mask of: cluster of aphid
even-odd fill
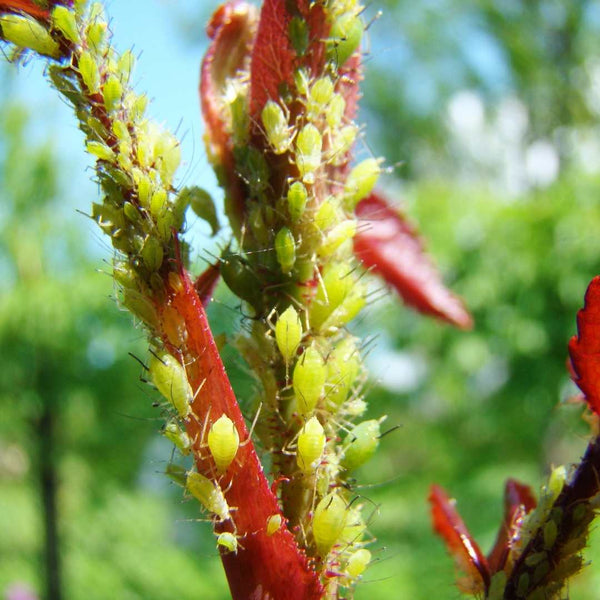
[[[239,339],[240,350],[262,382],[257,401],[263,411],[255,429],[264,447],[273,454],[273,477],[282,478],[281,502],[287,525],[331,586],[351,586],[361,575],[371,559],[360,504],[351,501],[349,475],[372,457],[379,443],[381,419],[353,423],[367,410],[361,391],[364,379],[359,343],[344,328],[365,305],[367,292],[352,255],[352,239],[358,226],[353,209],[372,189],[381,170],[380,161],[370,157],[350,169],[350,153],[359,132],[343,88],[357,84],[359,49],[364,27],[360,15],[362,8],[355,0],[330,0],[321,4],[329,26],[329,37],[321,42],[326,56],[324,71],[315,74],[305,58],[311,44],[309,27],[299,15],[291,20],[288,34],[299,61],[292,82],[283,95],[267,100],[256,118],[250,118],[247,73],[239,72],[229,80],[224,106],[230,126],[235,168],[245,193],[243,218],[234,227],[238,248],[225,251],[220,269],[227,284],[247,303],[254,317],[250,332]],[[197,394],[189,384],[186,355],[176,353],[185,345],[186,325],[167,299],[183,285],[175,269],[176,235],[182,228],[185,210],[189,205],[205,214],[207,198],[198,190],[175,191],[173,178],[181,158],[177,139],[145,118],[146,96],[136,94],[129,86],[135,58],[130,51],[119,56],[110,45],[110,34],[101,4],[76,0],[71,7],[56,5],[47,26],[24,15],[8,14],[0,17],[2,39],[59,60],[47,68],[54,86],[73,104],[90,153],[96,157],[98,178],[104,197],[91,213],[118,252],[113,271],[125,306],[163,339],[155,339],[149,367],[150,378],[175,411],[162,431],[184,455],[194,452],[198,460],[211,460],[207,473],[174,471],[189,493],[197,499],[218,523],[230,522],[234,530],[219,530],[217,542],[224,551],[238,551],[234,515],[225,498],[222,478],[240,450],[240,436],[233,421],[225,414],[192,426],[200,431],[194,439],[190,434],[191,408]],[[276,513],[266,523],[267,536],[276,533],[285,521]]]
[[[268,98],[255,120],[250,117],[248,75],[242,68],[229,79],[224,96],[223,117],[231,129],[236,172],[245,189],[244,212],[238,232],[236,253],[228,248],[223,257],[222,275],[233,291],[247,302],[252,316],[250,331],[238,338],[238,346],[262,384],[254,405],[262,411],[255,432],[272,457],[274,477],[286,478],[280,488],[283,511],[299,543],[318,561],[332,586],[350,585],[361,575],[370,560],[361,508],[348,492],[352,472],[370,459],[379,444],[381,419],[353,423],[367,411],[361,391],[364,381],[360,343],[344,328],[366,304],[367,289],[353,256],[352,241],[357,228],[355,206],[372,191],[381,170],[380,161],[369,157],[350,169],[351,151],[359,132],[346,105],[346,87],[356,85],[359,46],[364,28],[360,15],[363,8],[354,0],[321,3],[331,27],[323,48],[327,58],[322,73],[313,73],[304,58],[311,44],[308,25],[299,15],[290,20],[288,32],[298,60],[292,80],[280,97]]]

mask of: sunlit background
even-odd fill
[[[576,461],[585,446],[586,427],[578,407],[564,403],[575,392],[565,370],[566,348],[588,281],[600,271],[600,6],[591,0],[423,0],[416,2],[380,0],[369,5],[361,121],[367,124],[357,155],[386,156],[390,172],[381,182],[419,227],[449,286],[463,296],[476,320],[474,331],[463,333],[414,314],[373,281],[373,303],[353,327],[358,334],[373,340],[368,355],[370,416],[388,415],[387,425],[400,427],[383,439],[378,455],[358,475],[357,492],[367,508],[375,561],[356,592],[356,599],[458,599],[452,564],[430,529],[426,499],[430,482],[442,483],[456,499],[464,518],[485,551],[492,545],[500,522],[504,480],[513,476],[538,488],[550,466]],[[191,600],[229,597],[210,528],[199,508],[162,474],[171,458],[171,446],[157,434],[163,421],[135,356],[145,359],[144,335],[117,306],[108,267],[112,250],[86,214],[98,194],[71,111],[46,85],[41,64],[34,59],[19,70],[3,64],[0,73],[0,551],[0,594],[7,600],[33,600],[45,596],[49,578],[44,556],[50,556],[53,587],[63,591],[49,600]],[[182,184],[199,184],[221,198],[205,156],[197,97],[198,67],[206,44],[203,27],[216,1],[134,0],[107,4],[118,49],[133,48],[139,56],[135,86],[153,98],[150,114],[183,136]],[[215,241],[205,225],[191,216],[187,222],[197,272],[227,238],[227,229]],[[592,565],[569,588],[573,600],[597,600],[600,580],[600,538],[586,554]],[[233,336],[239,324],[236,300],[222,287],[209,310],[213,329]],[[239,356],[227,345],[224,355],[240,402],[249,398],[253,382]]]

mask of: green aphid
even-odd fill
[[[79,56],[78,66],[81,77],[86,87],[90,94],[94,94],[98,92],[100,87],[100,75],[97,62],[90,52],[86,51],[82,51]]]
[[[344,529],[347,517],[347,511],[346,502],[335,492],[329,494],[322,499],[317,506],[314,512],[312,528],[313,536],[319,553],[321,557],[325,557],[336,543],[339,539]]]
[[[275,326],[275,337],[278,348],[283,357],[284,361],[289,364],[295,356],[303,334],[301,322],[297,312],[294,307],[290,305],[279,317]]]
[[[133,289],[124,289],[123,291],[121,304],[125,307],[135,316],[142,320],[151,330],[158,330],[159,325],[159,321],[155,306],[151,301],[139,292]]]
[[[298,222],[304,213],[308,199],[308,195],[305,185],[300,181],[295,181],[289,188],[287,195],[287,202],[290,215],[293,222]]]
[[[36,20],[27,16],[12,14],[5,14],[0,16],[0,31],[3,38],[21,48],[32,50],[40,54],[56,58],[59,56],[59,46],[44,26]]]
[[[59,30],[64,36],[68,40],[75,44],[80,44],[80,37],[75,14],[65,6],[56,6],[52,12],[52,24],[54,28]]]
[[[303,56],[308,48],[309,40],[309,35],[308,26],[305,20],[300,17],[292,17],[288,26],[288,34],[293,47],[298,56]]]
[[[194,213],[200,218],[206,221],[211,226],[211,234],[214,236],[220,230],[220,226],[214,201],[211,195],[205,190],[199,187],[195,186],[193,187],[183,188],[179,195],[182,201],[189,205]]]
[[[313,124],[309,123],[299,131],[296,140],[296,166],[303,181],[308,184],[315,184],[315,171],[321,166],[322,138],[320,132]]]
[[[371,561],[371,552],[364,548],[360,548],[351,554],[346,564],[345,570],[350,578],[355,579],[361,576]]]
[[[217,541],[217,545],[220,550],[230,553],[237,554],[238,544],[237,538],[234,533],[228,532],[223,532],[218,534]]]
[[[191,411],[190,405],[194,397],[193,391],[188,380],[185,369],[175,357],[165,352],[152,353],[150,361],[149,368],[150,378],[158,390],[173,406],[181,418],[186,419]]]
[[[180,451],[184,455],[188,455],[192,449],[192,443],[190,438],[186,432],[174,421],[171,421],[166,424],[162,432],[164,436],[172,442]]]
[[[346,469],[350,471],[355,469],[366,463],[374,454],[379,444],[380,432],[380,421],[376,420],[367,420],[356,425],[346,436],[343,448],[344,453],[340,464]]]
[[[318,350],[313,346],[309,346],[296,364],[294,369],[292,382],[300,414],[307,416],[311,414],[316,406],[318,401],[323,394],[326,377],[326,368],[322,357]]]
[[[151,271],[158,271],[163,263],[164,253],[162,244],[156,237],[148,236],[141,252],[142,258],[146,267]]]
[[[269,185],[270,173],[269,167],[261,151],[251,145],[246,147],[238,148],[234,148],[234,156],[238,173],[241,178],[248,186],[252,197],[260,197],[267,189]]]
[[[292,269],[296,260],[296,249],[294,237],[289,228],[283,227],[278,232],[275,238],[275,248],[277,259],[283,274],[289,273]]]
[[[186,489],[192,495],[202,504],[207,511],[214,514],[222,521],[229,519],[230,515],[229,507],[221,489],[219,485],[198,472],[188,472],[186,482]]]
[[[216,466],[219,473],[225,473],[234,459],[239,448],[239,435],[236,426],[230,418],[223,414],[211,427],[208,434],[208,446]]]
[[[293,136],[286,116],[282,108],[274,101],[268,100],[261,113],[261,118],[267,139],[275,154],[283,154],[290,148]]]
[[[323,427],[314,415],[305,424],[299,432],[297,444],[297,462],[299,467],[303,472],[308,474],[313,472],[317,468],[325,446],[326,438]]]
[[[334,21],[330,30],[329,39],[327,43],[327,52],[328,58],[334,62],[338,68],[344,65],[346,62],[359,47],[364,31],[364,25],[360,17],[353,14],[346,14],[338,18]]]
[[[361,358],[354,338],[350,337],[346,337],[336,345],[327,358],[327,388],[326,396],[327,404],[333,409],[338,409],[346,399],[360,372],[361,366]]]
[[[354,210],[359,201],[368,196],[374,187],[381,172],[380,161],[373,158],[369,158],[359,163],[353,168],[348,176],[344,185],[344,200],[346,205],[349,210]]]
[[[114,75],[110,75],[106,80],[103,86],[104,106],[110,114],[120,108],[123,89],[120,79]]]

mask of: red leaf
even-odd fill
[[[39,19],[47,20],[49,17],[49,11],[36,4],[31,0],[8,0],[4,1],[0,1],[0,12],[7,11],[15,13],[23,13]]]
[[[232,223],[240,225],[243,220],[244,198],[240,179],[236,175],[233,154],[233,141],[231,137],[231,115],[225,99],[228,81],[243,72],[247,67],[255,33],[258,14],[255,7],[246,3],[235,0],[221,6],[213,15],[207,27],[207,33],[212,40],[202,63],[199,92],[206,131],[205,138],[208,156],[218,174],[220,183],[226,190],[226,212]]]
[[[219,263],[211,264],[195,279],[194,286],[203,306],[206,307],[212,298],[215,289],[220,277],[220,270]]]
[[[458,582],[462,590],[468,593],[482,593],[490,584],[490,574],[487,562],[485,558],[455,508],[454,504],[440,486],[432,485],[430,489],[430,494],[428,499],[431,504],[431,514],[434,531],[443,539],[458,568],[467,575],[467,579]]]
[[[218,352],[200,299],[187,273],[182,268],[179,279],[169,279],[169,297],[165,308],[177,311],[183,321],[187,335],[184,348],[175,348],[167,342],[169,349],[174,355],[182,357],[192,388],[198,391],[192,406],[192,413],[186,421],[186,429],[195,446],[196,465],[199,472],[215,478],[215,466],[202,439],[202,431],[224,413],[235,423],[242,442],[233,462],[219,482],[232,513],[236,534],[241,541],[237,553],[223,553],[222,559],[234,600],[253,598],[288,598],[292,600],[314,600],[321,598],[323,591],[317,575],[285,525],[268,537],[266,530],[269,517],[281,514],[277,497],[270,489]],[[216,525],[217,530],[234,530],[233,524],[228,521]]]
[[[522,522],[523,517],[536,507],[536,500],[529,486],[520,483],[513,479],[508,479],[505,486],[504,505],[504,518],[502,523],[494,546],[488,555],[488,563],[491,576],[492,575],[503,569],[506,561],[512,540],[518,535]]]
[[[372,194],[358,204],[356,211],[361,223],[354,240],[354,252],[364,265],[380,275],[389,284],[396,289],[406,303],[423,313],[435,316],[464,329],[472,328],[472,319],[461,300],[445,287],[438,272],[425,252],[422,242],[400,211],[390,205],[388,201],[378,194]]]
[[[572,366],[572,376],[574,381],[582,391],[591,410],[600,415],[600,276],[596,276],[591,282],[586,292],[584,308],[578,312],[577,319],[578,335],[572,337],[569,343],[569,350]]]

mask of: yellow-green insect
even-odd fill
[[[313,346],[309,346],[296,364],[293,373],[293,387],[296,397],[300,414],[307,416],[313,411],[317,403],[323,392],[326,376],[326,369],[325,364],[318,350]]]
[[[234,423],[230,418],[223,414],[211,427],[208,434],[208,445],[218,471],[222,474],[226,471],[236,456],[239,446],[239,435]]]
[[[164,436],[168,439],[180,450],[183,455],[187,455],[191,452],[192,446],[191,440],[187,433],[183,431],[176,421],[170,421],[165,426],[162,432]]]
[[[186,480],[186,489],[192,495],[202,504],[207,511],[214,514],[222,521],[228,520],[231,516],[229,507],[221,489],[219,485],[197,472],[188,472]]]
[[[193,400],[194,396],[192,389],[189,383],[185,369],[176,358],[165,352],[153,353],[150,360],[149,371],[152,381],[161,394],[170,402],[177,411],[181,418],[187,418],[190,412],[190,404]]]
[[[350,431],[346,437],[344,445],[344,454],[340,464],[349,471],[355,469],[366,463],[373,455],[378,447],[380,435],[380,422],[377,420],[367,420],[358,424]]]
[[[315,172],[319,167],[321,163],[322,139],[320,132],[315,126],[310,123],[301,128],[296,140],[296,164],[303,182],[312,185],[315,181]]]
[[[360,548],[351,554],[346,565],[346,573],[352,578],[358,578],[364,572],[371,560],[371,555],[370,551],[364,548]]]
[[[317,468],[325,446],[326,438],[323,427],[314,415],[308,420],[300,431],[297,444],[297,464],[304,473],[311,473]]]
[[[286,363],[289,364],[295,356],[303,334],[301,322],[297,312],[291,304],[279,317],[275,326],[275,337],[277,345]]]
[[[280,514],[275,514],[270,516],[267,520],[267,524],[266,531],[269,537],[275,534],[281,527],[283,520]]]
[[[261,117],[267,139],[275,154],[283,154],[290,148],[293,138],[293,131],[288,124],[288,120],[284,111],[276,102],[269,100],[265,105],[261,113]]]
[[[320,555],[324,557],[338,541],[344,529],[347,516],[347,510],[346,503],[337,493],[333,492],[324,497],[317,506],[314,513],[312,529],[315,542]]]
[[[226,553],[230,552],[236,554],[238,547],[238,543],[237,538],[235,534],[230,532],[222,532],[217,537],[217,547],[222,551]]]

